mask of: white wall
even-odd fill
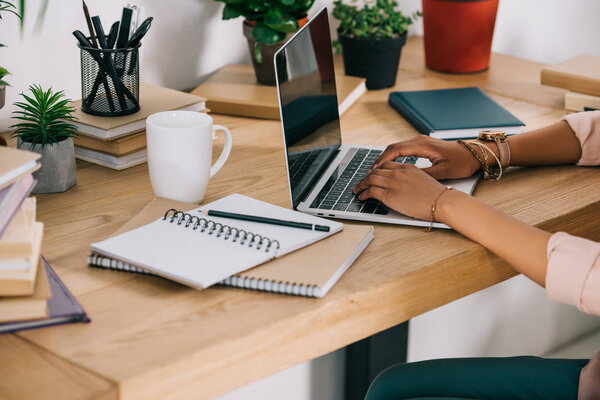
[[[524,278],[519,277],[411,320],[409,358],[413,360],[437,357],[530,354],[546,353],[550,348],[599,326],[598,318],[584,316],[571,308],[550,303],[540,289]],[[211,0],[137,0],[155,20],[141,48],[141,80],[178,89],[188,89],[198,84],[209,74],[228,63],[249,61],[245,40],[241,33],[241,20],[221,21],[220,12],[222,5]],[[86,28],[79,1],[50,1],[45,24],[39,34],[31,32],[40,0],[28,0],[27,26],[21,38],[16,19],[7,14],[0,22],[0,41],[10,47],[0,49],[0,64],[11,71],[7,103],[15,102],[17,93],[25,90],[29,84],[36,83],[62,90],[73,99],[81,98],[79,52],[72,31]],[[597,22],[600,6],[598,0],[501,0],[492,50],[545,63],[554,63],[581,53],[600,55],[600,26]],[[222,400],[249,399],[342,399],[344,354],[342,350],[323,357],[311,363],[304,363],[224,396]],[[105,28],[120,17],[119,9],[125,1],[86,0],[92,14],[100,14]],[[401,8],[408,13],[420,8],[420,0],[399,0]],[[6,106],[0,113],[0,131],[6,130],[12,106]],[[325,4],[331,4],[331,0],[317,0],[313,12]],[[410,29],[413,34],[422,34],[421,24],[417,23]]]

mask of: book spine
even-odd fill
[[[421,133],[427,135],[429,135],[434,129],[411,107],[399,96],[392,93],[387,100],[389,104]]]
[[[220,282],[221,285],[261,291],[285,294],[308,297],[318,297],[316,291],[317,287],[315,286],[286,282],[267,280],[236,275],[231,277],[227,278]]]

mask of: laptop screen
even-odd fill
[[[327,12],[325,7],[275,55],[275,65],[288,167],[288,176],[291,188],[292,201],[294,208],[303,200],[335,157],[341,144],[341,135],[339,118],[332,48]]]

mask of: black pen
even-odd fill
[[[256,216],[211,210],[200,210],[200,212],[206,215],[211,216],[240,220],[285,226],[316,231],[329,232],[330,228],[329,226],[313,224],[301,222],[290,221],[271,218]]]

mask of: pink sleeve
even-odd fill
[[[584,312],[600,316],[600,243],[559,232],[550,237],[547,248],[548,260],[546,279],[547,296],[552,300],[572,305]]]
[[[600,165],[600,111],[589,111],[566,115],[561,119],[567,122],[578,138],[582,149],[582,155],[577,165],[585,166]]]

